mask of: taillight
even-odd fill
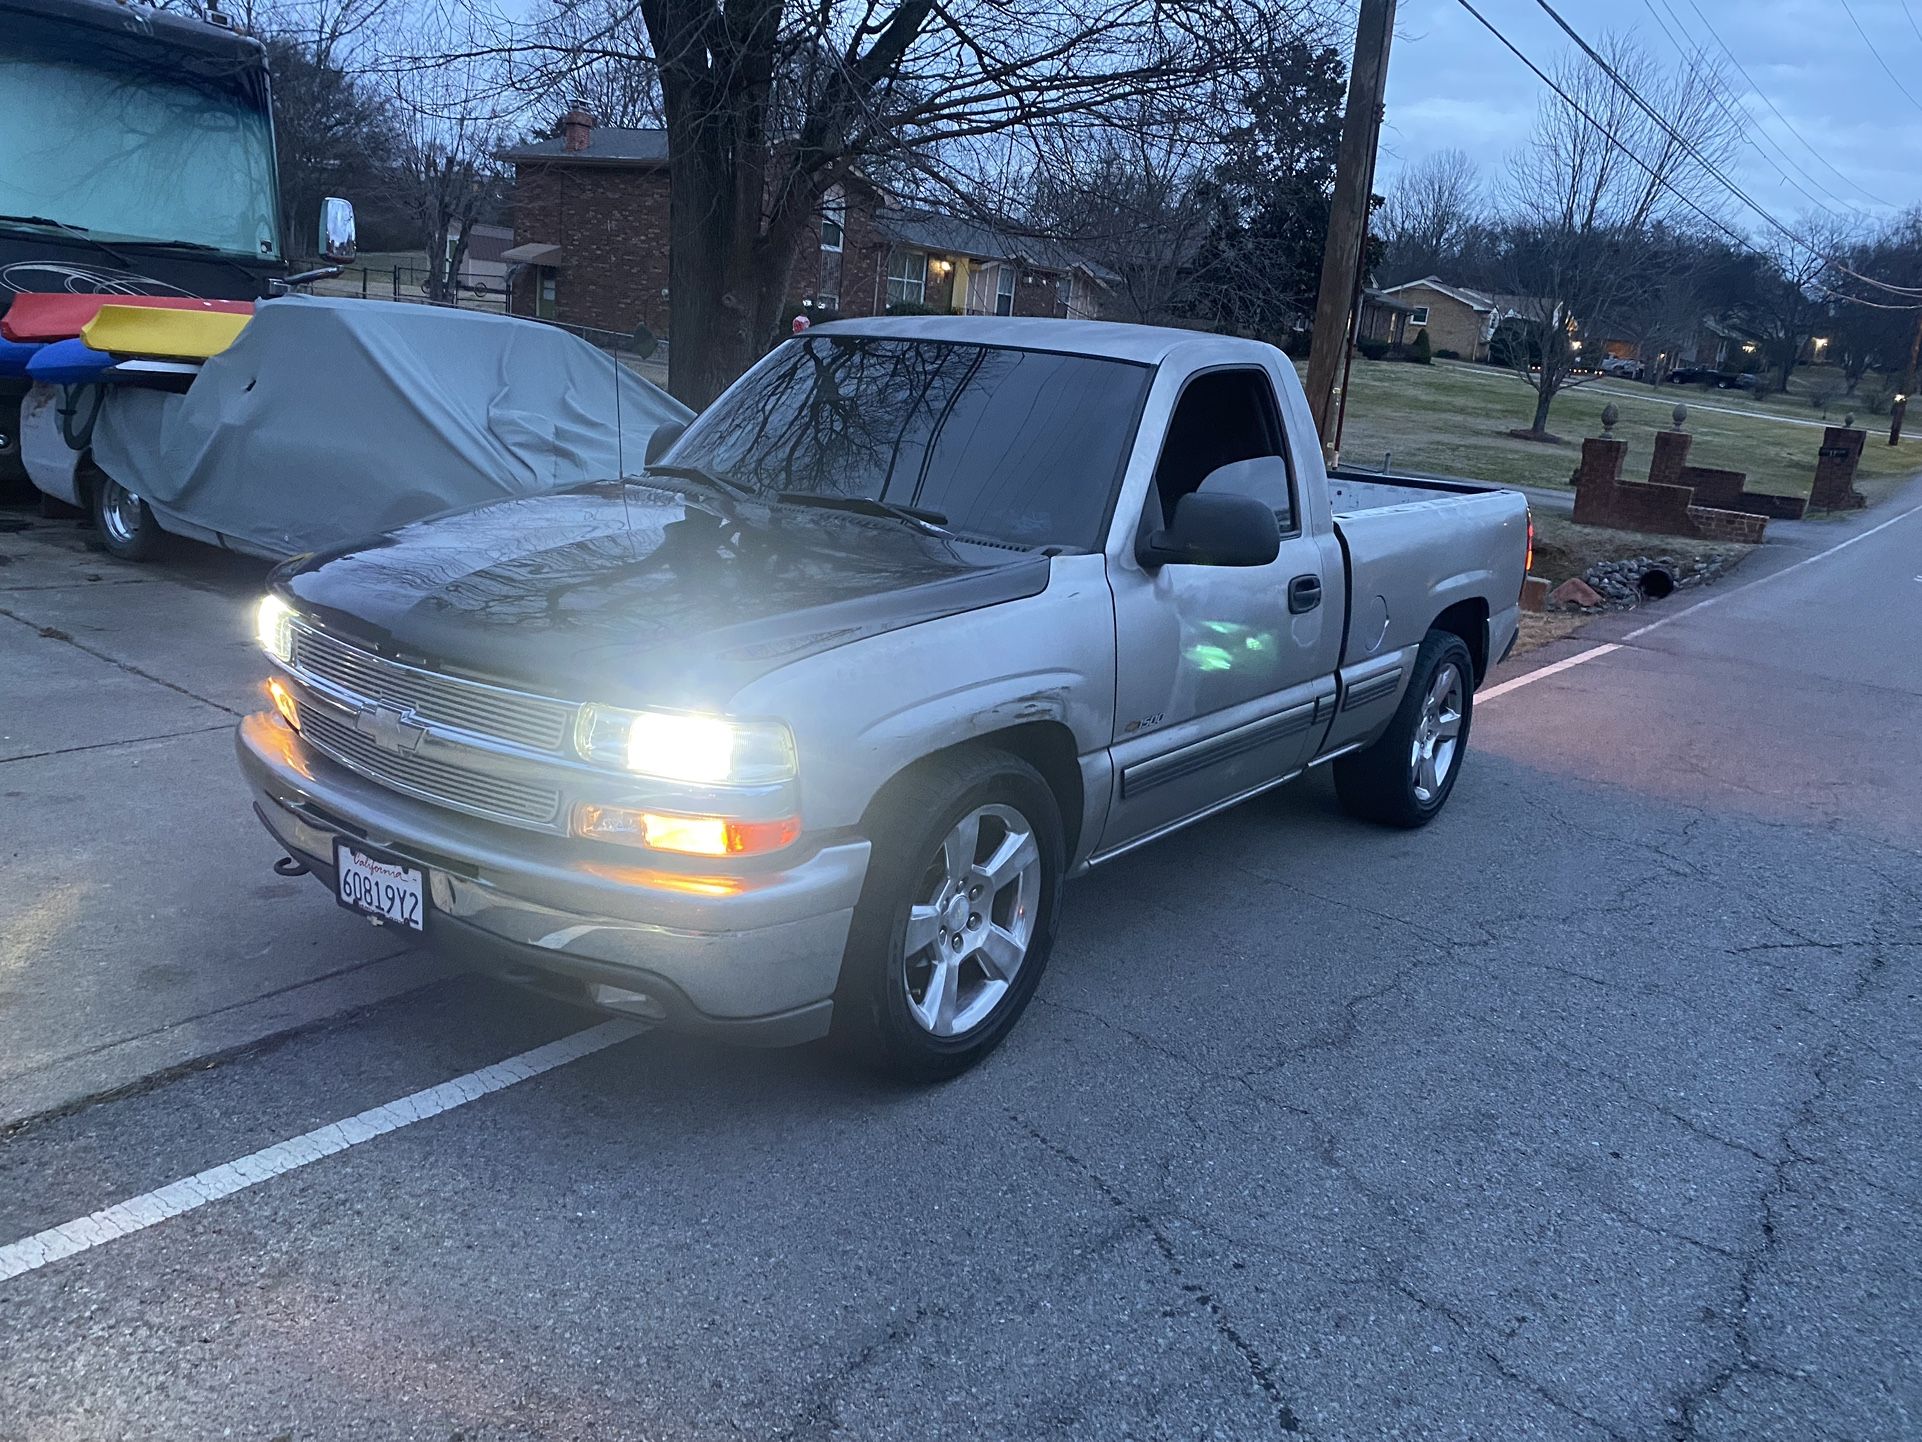
[[[1533,569],[1533,556],[1535,540],[1535,529],[1532,517],[1532,507],[1527,512],[1525,557],[1524,558],[1524,582]]]

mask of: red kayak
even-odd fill
[[[127,306],[251,315],[255,309],[252,301],[205,299],[182,296],[139,296],[104,294],[24,293],[15,295],[11,305],[0,318],[0,337],[17,342],[47,342],[77,337],[104,305]]]

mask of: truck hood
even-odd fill
[[[1050,561],[1042,554],[929,534],[906,524],[851,513],[754,504],[714,508],[673,491],[639,484],[602,484],[479,506],[408,525],[375,540],[290,561],[275,574],[274,585],[306,618],[396,660],[483,677],[537,692],[616,703],[719,706],[748,681],[795,659],[884,631],[1037,594],[1047,587]]]

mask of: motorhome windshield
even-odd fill
[[[244,57],[179,56],[156,44],[61,23],[36,24],[18,16],[0,31],[0,216],[37,219],[105,241],[174,242],[256,260],[277,260],[280,254],[272,129],[267,108],[264,67]]]

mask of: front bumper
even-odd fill
[[[387,790],[315,753],[272,712],[245,717],[236,733],[236,749],[260,818],[281,845],[318,876],[332,882],[335,838],[356,839],[424,866],[431,904],[426,939],[464,962],[523,981],[565,977],[586,1000],[661,1018],[679,1029],[729,1033],[743,1040],[785,1044],[825,1035],[854,907],[866,872],[869,848],[865,840],[834,843],[779,871],[697,875],[585,850],[577,843],[476,820]]]

